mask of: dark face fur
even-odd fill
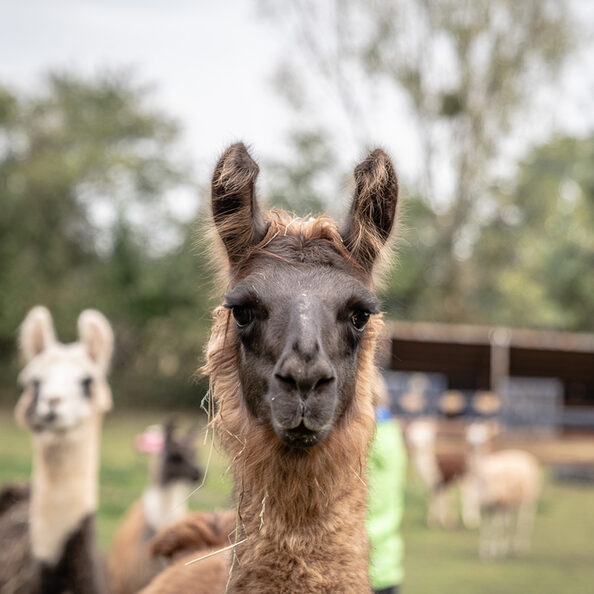
[[[196,449],[194,444],[195,436],[195,431],[191,428],[184,437],[178,437],[175,432],[175,425],[171,422],[167,424],[165,431],[165,441],[160,463],[158,480],[160,484],[164,486],[174,481],[198,482],[202,477],[202,472],[197,463]]]
[[[270,253],[281,252],[289,264],[266,255],[255,257],[250,273],[229,292],[226,298],[226,306],[232,309],[239,343],[239,371],[247,407],[254,416],[269,423],[284,442],[290,445],[314,446],[327,435],[336,420],[345,412],[354,395],[357,353],[369,315],[378,313],[377,301],[364,284],[331,262],[339,258],[330,252],[320,263],[318,240],[303,241],[296,238],[284,238],[267,246]],[[317,261],[307,263],[307,256],[313,251],[319,252]]]
[[[225,299],[225,306],[232,311],[237,339],[237,363],[244,401],[251,414],[274,430],[282,442],[291,447],[308,448],[322,441],[349,407],[355,395],[358,353],[370,316],[379,313],[377,301],[371,289],[371,269],[381,247],[386,240],[394,221],[397,191],[396,178],[388,158],[380,151],[376,151],[354,171],[358,187],[349,217],[339,235],[334,223],[332,232],[311,232],[316,222],[298,222],[292,230],[288,224],[283,234],[275,234],[265,242],[271,223],[261,214],[254,196],[254,182],[258,169],[242,145],[233,145],[220,160],[213,179],[213,214],[216,227],[228,253],[232,286]]]

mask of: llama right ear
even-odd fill
[[[398,196],[398,181],[392,162],[386,153],[380,149],[375,149],[366,159],[355,168],[354,173],[356,188],[349,215],[340,231],[345,247],[350,251],[355,261],[369,272],[389,237],[395,221]]]
[[[267,230],[267,225],[261,213],[255,194],[255,183],[259,170],[258,166],[248,153],[247,149],[243,143],[237,143],[228,148],[217,163],[212,180],[212,211],[215,227],[226,249],[229,260],[232,264],[237,263],[245,253],[263,239]]]
[[[56,338],[55,331],[51,314],[47,308],[43,306],[37,306],[30,310],[20,327],[19,332],[19,342],[21,354],[25,364],[50,346],[56,342]]]
[[[103,373],[107,373],[114,345],[114,337],[112,328],[105,316],[96,310],[89,309],[82,312],[78,319],[77,324],[80,342],[85,346],[90,356],[98,365],[101,369]]]

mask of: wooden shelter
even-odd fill
[[[385,367],[393,371],[406,372],[439,373],[446,377],[448,390],[489,391],[502,395],[513,378],[555,380],[560,385],[561,403],[560,425],[564,427],[594,427],[594,334],[486,327],[480,326],[392,321],[386,324],[390,346]]]

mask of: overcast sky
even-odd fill
[[[270,80],[281,57],[291,49],[288,37],[280,28],[257,14],[257,4],[249,0],[206,1],[202,0],[20,0],[12,2],[0,0],[0,83],[16,89],[31,90],[40,84],[42,73],[54,68],[65,68],[88,75],[106,68],[134,67],[140,81],[155,83],[155,101],[169,113],[180,120],[185,130],[184,140],[190,162],[194,162],[199,179],[206,179],[215,159],[226,144],[239,139],[248,141],[260,156],[282,155],[290,119],[288,109],[273,89]],[[573,60],[565,75],[559,92],[545,100],[549,127],[582,134],[594,125],[594,52],[590,50]],[[414,175],[416,157],[407,148],[407,113],[390,113],[390,121],[378,118],[373,140],[390,149],[405,174]],[[353,162],[363,151],[349,140],[342,151],[346,162]],[[579,10],[594,24],[594,1],[576,0]],[[337,115],[336,128],[341,126]]]

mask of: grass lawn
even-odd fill
[[[406,546],[406,594],[594,594],[594,488],[547,483],[539,510],[533,542],[533,552],[528,558],[485,563],[477,559],[477,533],[462,530],[440,531],[427,529],[424,522],[424,506],[420,493],[412,482],[407,492],[407,505],[403,529]],[[105,425],[102,450],[100,506],[98,521],[100,545],[105,550],[122,515],[130,503],[140,495],[146,483],[147,459],[132,448],[132,437],[150,424],[162,421],[165,416],[159,412],[135,411],[108,415]],[[11,411],[0,411],[0,483],[9,480],[27,480],[30,470],[30,448],[28,434],[15,426]],[[223,456],[213,448],[205,485],[192,499],[191,506],[196,509],[213,509],[229,506],[231,482],[225,471],[227,464]],[[206,445],[201,445],[202,464],[206,466],[210,445],[210,438]],[[193,419],[184,415],[188,423]]]

